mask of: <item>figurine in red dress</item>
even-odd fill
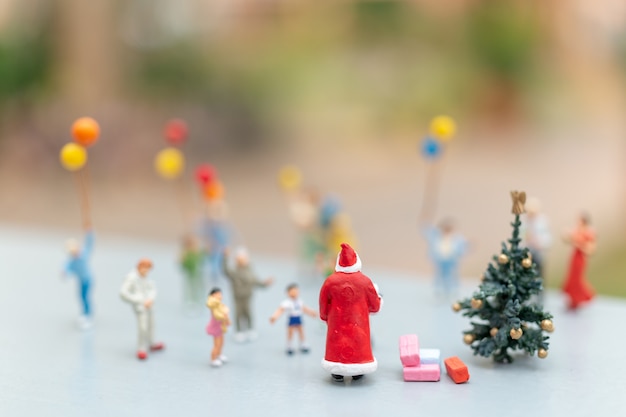
[[[370,335],[369,314],[378,312],[381,306],[382,300],[371,280],[360,272],[361,262],[355,251],[347,243],[341,243],[341,251],[338,256],[334,273],[327,277],[320,291],[319,305],[320,311],[320,318],[327,323],[326,351],[322,364],[323,368],[330,373],[335,381],[340,382],[347,376],[351,376],[354,380],[358,380],[365,374],[374,372],[377,368],[377,362],[373,355],[371,346]]]
[[[595,251],[596,245],[596,240],[595,233],[590,225],[590,218],[588,214],[582,213],[579,218],[579,222],[576,229],[563,237],[563,240],[573,246],[574,250],[570,263],[568,274],[562,290],[569,296],[569,309],[577,309],[582,303],[589,301],[594,297],[594,291],[585,278],[585,273],[587,257]]]

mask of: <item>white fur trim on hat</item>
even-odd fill
[[[353,273],[360,272],[362,264],[360,258],[357,253],[356,258],[358,259],[354,265],[344,267],[339,265],[339,259],[341,254],[340,253],[337,257],[336,265],[335,270],[337,272],[349,273]]]
[[[372,373],[377,370],[377,360],[374,357],[374,361],[366,363],[350,364],[346,364],[337,362],[333,362],[322,359],[322,367],[328,372],[332,374],[346,376],[351,376],[362,375]]]

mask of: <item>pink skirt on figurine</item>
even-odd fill
[[[223,335],[222,326],[220,322],[213,317],[212,317],[209,323],[207,324],[206,329],[207,334],[208,334],[215,337],[219,337]]]

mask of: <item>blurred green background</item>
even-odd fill
[[[464,266],[464,275],[477,277],[508,234],[508,189],[520,188],[542,199],[555,236],[572,226],[580,209],[591,211],[601,247],[590,263],[589,280],[602,293],[626,296],[625,177],[626,5],[610,0],[591,2],[559,2],[555,0],[356,0],[334,1],[279,0],[29,0],[6,0],[0,6],[0,222],[21,227],[61,228],[78,233],[78,205],[70,176],[58,165],[57,152],[69,138],[69,127],[75,118],[88,114],[101,122],[102,139],[90,154],[95,225],[104,232],[172,240],[178,238],[182,229],[172,191],[152,170],[152,157],[164,146],[161,129],[170,117],[183,117],[192,131],[185,149],[189,168],[202,161],[217,165],[227,189],[233,219],[246,243],[257,253],[294,255],[295,238],[275,177],[282,164],[293,163],[301,167],[306,183],[339,195],[352,219],[363,257],[375,265],[415,271],[416,276],[429,276],[428,261],[415,223],[424,187],[425,164],[416,148],[434,114],[450,114],[458,121],[459,133],[448,149],[438,202],[438,216],[451,215],[458,221],[460,230],[476,243]],[[559,286],[570,250],[555,239],[548,263],[548,284]]]

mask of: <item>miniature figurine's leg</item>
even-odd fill
[[[219,358],[221,353],[221,350],[223,342],[223,336],[215,336],[214,339],[214,344],[211,355],[211,360],[213,361]]]
[[[154,326],[153,313],[152,308],[151,308],[147,310],[147,323],[146,336],[149,348],[150,346],[151,348],[154,344]]]
[[[245,302],[242,298],[235,298],[235,323],[237,332],[243,332],[242,328],[243,328],[242,324],[244,315],[243,311]]]
[[[85,280],[86,281],[81,281],[80,288],[80,293],[84,317],[89,317],[91,314],[89,291],[90,291],[90,282]]]
[[[250,310],[250,298],[248,298],[245,303],[244,308],[244,316],[247,323],[247,330],[252,330],[253,328],[253,324],[251,315]]]
[[[183,301],[185,304],[189,304],[193,303],[194,299],[193,288],[193,278],[192,276],[187,274],[185,277],[184,292],[184,297]]]
[[[300,352],[305,353],[309,353],[309,348],[306,343],[304,339],[304,327],[302,327],[302,325],[296,327],[296,331],[298,332],[298,337],[300,340]]]
[[[136,312],[138,327],[138,352],[146,352],[149,345],[148,334],[148,311],[140,311]]]
[[[335,374],[331,374],[332,377],[335,382],[342,382],[344,381],[344,377],[341,375]]]
[[[202,304],[205,292],[200,274],[198,274],[193,277],[191,291],[192,289],[191,300],[196,303]]]
[[[210,261],[211,277],[214,282],[219,278],[221,270],[221,265],[224,248],[220,246],[215,248],[210,255]]]
[[[300,351],[303,353],[308,353],[310,350],[308,346],[305,341],[305,339],[304,330],[302,325],[298,325],[295,329],[298,333],[300,344]]]
[[[294,331],[294,326],[288,326],[287,331],[287,347],[286,351],[287,355],[291,355],[290,356],[294,354],[294,350],[292,344],[293,333]]]

